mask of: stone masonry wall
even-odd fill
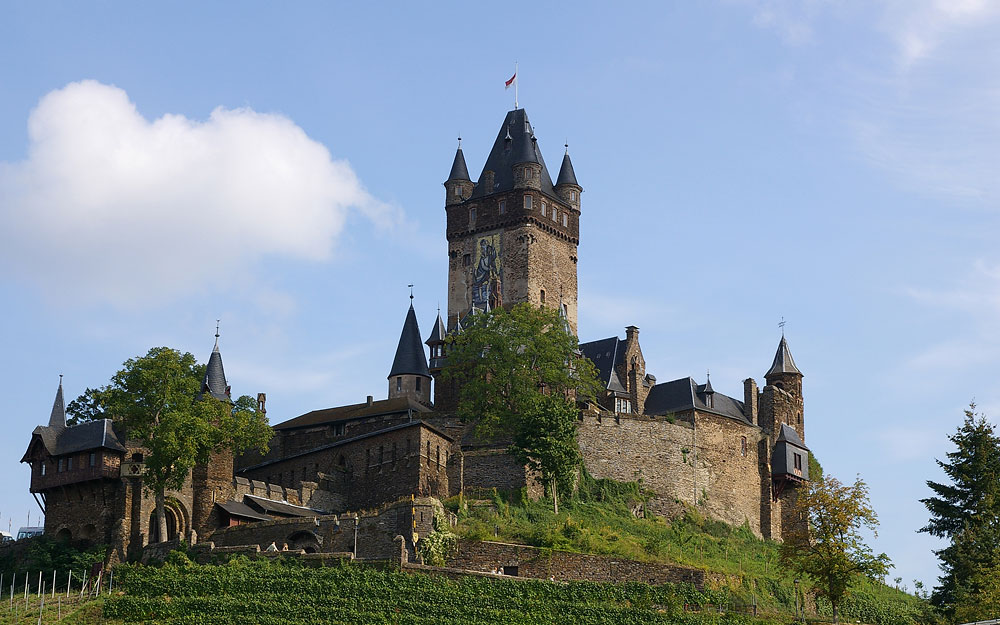
[[[586,414],[578,429],[578,439],[586,468],[592,477],[641,482],[656,494],[648,506],[651,512],[671,517],[682,509],[682,504],[695,505],[712,516],[736,525],[746,522],[756,534],[761,535],[761,478],[758,452],[763,435],[759,429],[728,418],[708,413],[691,412],[675,415],[673,424],[666,419],[643,416],[598,416]],[[747,438],[744,456],[743,437]]]
[[[622,582],[631,581],[654,584],[687,582],[701,588],[704,582],[704,572],[698,569],[655,563],[639,562],[618,558],[541,549],[530,546],[506,543],[463,540],[459,541],[457,552],[446,564],[451,568],[487,572],[504,568],[509,575],[513,566],[517,568],[516,576],[563,581],[576,580],[602,582]]]

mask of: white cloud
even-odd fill
[[[29,281],[51,293],[127,306],[154,304],[194,290],[225,287],[236,271],[267,255],[317,261],[329,258],[349,212],[357,211],[381,226],[395,222],[394,213],[367,193],[347,161],[332,159],[328,150],[285,116],[217,107],[204,122],[169,113],[151,122],[139,113],[123,89],[86,80],[46,94],[30,115],[28,156],[21,162],[0,164],[0,254],[7,277]]]

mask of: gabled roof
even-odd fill
[[[232,516],[261,521],[269,521],[273,519],[255,510],[244,503],[236,501],[228,501],[226,502],[216,502],[216,505]]]
[[[575,173],[568,151],[568,147],[567,146],[557,179],[556,186],[568,184],[579,186],[576,178]]]
[[[807,451],[809,450],[793,428],[786,424],[782,423],[780,429],[776,442],[786,442]]]
[[[785,373],[792,373],[802,375],[796,366],[793,359],[784,336],[782,336],[780,341],[771,367],[765,375],[765,378],[773,375]]]
[[[431,346],[444,342],[447,335],[447,331],[439,311],[431,334],[425,343],[426,345]]]
[[[391,369],[387,377],[391,377],[399,375],[417,375],[430,377],[427,360],[412,302],[407,313]]]
[[[651,415],[666,415],[695,409],[702,412],[708,412],[718,414],[739,420],[750,425],[743,412],[743,402],[717,392],[712,391],[713,395],[713,407],[708,407],[705,401],[706,385],[698,385],[692,378],[687,377],[654,385],[647,396],[644,408],[645,413]]]
[[[408,396],[374,401],[370,404],[364,403],[348,405],[313,411],[273,426],[277,430],[283,430],[320,425],[339,421],[385,415],[406,413],[410,411],[421,413],[426,412],[431,412],[431,409]]]
[[[113,427],[113,423],[109,418],[81,423],[74,426],[53,427],[47,426],[37,426],[32,433],[32,437],[38,436],[50,456],[58,456],[90,450],[109,449],[123,453],[126,451]],[[28,461],[27,451],[20,462]]]
[[[457,180],[466,181],[470,181],[470,177],[468,171],[462,148],[458,147],[448,179],[448,181]]]
[[[273,514],[278,516],[291,517],[312,517],[326,514],[325,511],[295,505],[282,501],[276,501],[248,494],[244,496],[244,502],[255,509],[266,514]]]
[[[621,382],[615,372],[615,367],[623,363],[624,355],[624,342],[616,336],[580,344],[579,348],[583,355],[592,361],[597,369],[599,379],[608,390],[625,392]]]
[[[555,198],[559,197],[554,190],[550,176],[538,147],[524,109],[516,109],[508,112],[506,116],[471,197],[478,198],[515,189],[513,165],[524,162],[535,162],[541,165],[541,192]],[[486,178],[484,174],[488,171],[494,171],[494,180],[492,188],[486,188]]]

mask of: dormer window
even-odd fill
[[[523,206],[525,210],[531,210],[532,206],[532,196],[526,194],[523,198]]]

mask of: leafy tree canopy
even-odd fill
[[[860,477],[851,485],[845,485],[833,477],[826,477],[810,482],[799,489],[795,508],[805,522],[791,526],[781,549],[781,560],[792,570],[808,578],[816,592],[829,600],[833,608],[834,622],[838,622],[838,609],[843,599],[862,575],[873,579],[883,577],[891,566],[886,553],[875,555],[860,535],[860,529],[868,528],[875,536],[878,524],[877,517],[869,502],[868,487]]]
[[[544,482],[553,485],[558,481],[566,482],[579,462],[575,424],[578,413],[575,402],[593,399],[601,389],[593,363],[579,356],[578,341],[555,309],[519,304],[509,309],[499,308],[491,312],[470,316],[462,332],[449,338],[444,379],[453,382],[458,390],[458,413],[462,418],[476,423],[477,432],[484,437],[511,439],[510,451],[540,473]]]
[[[123,426],[129,441],[144,448],[144,484],[155,493],[161,538],[166,536],[166,520],[163,507],[166,490],[182,488],[190,470],[197,464],[207,462],[213,452],[226,449],[237,452],[252,448],[266,452],[271,430],[252,398],[242,397],[233,404],[213,398],[208,394],[200,395],[204,366],[198,364],[193,355],[164,347],[152,348],[145,356],[129,359],[113,377],[109,385],[94,394],[98,406]]]

